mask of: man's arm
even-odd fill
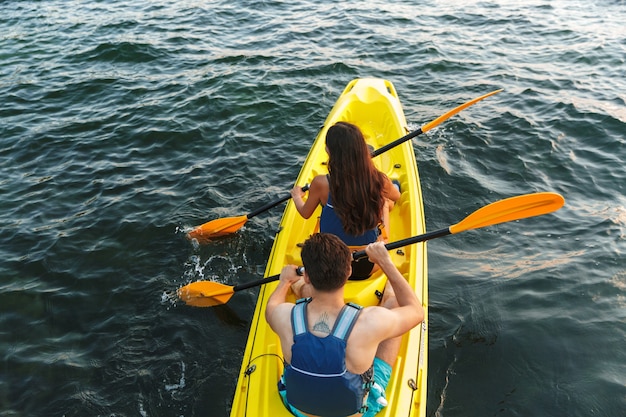
[[[367,246],[366,251],[370,260],[378,264],[386,275],[390,284],[394,291],[398,306],[388,311],[392,314],[385,314],[390,321],[386,321],[388,333],[385,338],[389,338],[401,335],[414,327],[422,321],[424,317],[424,311],[420,301],[417,297],[414,290],[405,279],[394,264],[383,242],[376,242]]]
[[[296,265],[287,265],[281,271],[278,285],[274,291],[270,296],[267,303],[265,313],[265,318],[275,332],[277,331],[276,327],[277,321],[274,315],[274,313],[278,306],[286,302],[286,297],[291,286],[295,282],[301,279],[301,276],[296,273]]]

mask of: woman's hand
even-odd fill
[[[293,187],[290,192],[291,195],[294,200],[297,199],[302,200],[306,192],[302,191],[302,187],[296,185],[296,186]]]

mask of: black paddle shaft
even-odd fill
[[[276,206],[290,199],[291,199],[291,194],[289,194],[273,202],[271,202],[257,209],[250,213],[245,216],[249,219]],[[302,186],[302,191],[305,192],[309,189],[309,185],[308,184],[303,187]]]
[[[372,151],[371,157],[375,157],[398,145],[419,135],[423,133],[421,128],[418,129],[380,148],[373,152]]]
[[[423,133],[422,129],[420,128],[372,152],[371,157],[375,157],[419,135]],[[290,199],[292,194],[290,194],[267,204],[253,211],[245,216],[249,219],[270,209]],[[308,184],[301,188],[303,192],[308,191],[309,185]]]
[[[234,292],[262,285],[270,282],[277,281],[280,277],[280,273],[272,276],[254,281],[238,285],[232,288]],[[296,269],[296,273],[301,276],[304,274],[304,268],[305,267],[301,266]]]
[[[387,250],[392,250],[412,244],[448,235],[451,234],[449,227],[435,231],[389,243],[385,245]],[[271,282],[276,281],[280,278],[280,273],[272,276],[242,284],[237,285],[232,289],[235,292],[266,284]],[[367,256],[365,250],[361,250],[353,253],[352,256],[353,260],[357,260]],[[295,269],[298,275],[303,275],[305,267],[301,266]]]
[[[391,250],[406,246],[412,244],[425,241],[436,238],[445,236],[451,234],[450,228],[446,228],[439,230],[408,238],[386,244],[385,247],[387,250]],[[367,257],[366,250],[360,250],[353,253],[352,256],[353,260],[357,260],[362,258]]]

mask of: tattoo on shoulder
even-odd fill
[[[312,329],[313,331],[317,331],[323,333],[330,334],[331,330],[328,324],[329,317],[327,313],[323,312],[320,316],[318,320],[314,325]]]

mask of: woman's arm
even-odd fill
[[[300,186],[295,186],[291,191],[291,195],[297,210],[303,218],[308,219],[314,212],[318,205],[322,205],[326,203],[328,195],[328,182],[326,176],[320,175],[313,179],[309,188],[309,194],[306,200],[303,199],[305,193],[302,191]]]
[[[389,178],[387,178],[383,192],[384,197],[392,201],[393,202],[395,202],[400,199],[401,195],[400,191],[399,191]]]

